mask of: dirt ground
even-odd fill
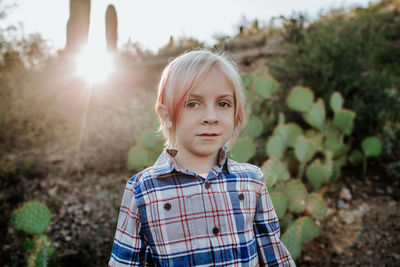
[[[327,218],[321,224],[320,235],[310,243],[303,245],[301,258],[297,262],[298,266],[400,266],[400,189],[386,182],[378,171],[370,170],[370,174],[363,178],[353,175],[351,171],[345,172],[335,191],[329,192],[326,196],[326,200],[329,207]],[[67,177],[50,175],[39,179],[23,179],[21,183],[17,185],[23,198],[13,200],[18,203],[30,199],[37,199],[47,204],[52,213],[51,223],[46,233],[54,242],[59,255],[60,266],[106,266],[111,250],[119,207],[125,183],[132,173],[118,173],[103,175],[88,173],[77,173]],[[24,248],[24,241],[27,236],[23,233],[16,231],[8,224],[0,241],[0,266],[26,266],[27,253]],[[340,196],[340,191],[345,186],[350,194],[342,200]],[[4,215],[9,216],[11,210],[5,210]]]

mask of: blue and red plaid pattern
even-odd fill
[[[109,266],[145,266],[150,253],[155,266],[296,266],[285,246],[279,239],[280,233],[279,223],[266,187],[260,167],[245,163],[238,163],[228,158],[226,152],[221,148],[219,165],[215,166],[208,175],[206,179],[195,173],[179,168],[167,150],[162,153],[154,166],[147,168],[130,179],[127,183],[123,197]]]

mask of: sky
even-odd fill
[[[371,0],[281,0],[277,1],[267,0],[162,0],[91,0],[91,18],[89,38],[89,43],[105,44],[105,12],[108,5],[113,4],[116,8],[118,20],[118,45],[120,46],[130,38],[132,42],[138,43],[144,48],[155,52],[161,47],[166,45],[171,35],[176,38],[183,37],[192,37],[208,45],[214,44],[216,35],[233,35],[237,33],[239,24],[245,20],[250,21],[258,18],[259,24],[267,23],[273,16],[283,15],[288,16],[292,14],[301,12],[315,18],[321,12],[326,11],[330,8],[345,7],[356,5],[366,7]],[[65,47],[66,37],[66,26],[69,15],[69,0],[0,0],[0,8],[15,3],[15,7],[6,10],[7,17],[0,22],[0,27],[21,23],[26,34],[39,32],[48,42],[50,46],[57,49]]]

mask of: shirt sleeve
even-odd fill
[[[109,267],[120,266],[144,266],[144,261],[146,249],[146,244],[140,236],[140,222],[137,203],[135,197],[135,190],[132,183],[128,182],[125,189],[120,210],[114,242],[113,244],[111,257],[108,265]]]
[[[290,254],[280,239],[280,229],[279,222],[267,189],[263,184],[257,202],[254,223],[254,228],[255,236],[257,241],[260,265],[271,266],[296,266]]]

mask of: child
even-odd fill
[[[167,146],[154,165],[137,174],[128,181],[123,198],[109,266],[144,266],[150,261],[157,266],[296,266],[289,253],[279,238],[280,232],[279,223],[267,190],[260,168],[246,163],[238,163],[228,158],[227,150],[231,147],[243,128],[245,117],[245,99],[240,76],[234,64],[222,56],[202,50],[187,53],[177,58],[167,65],[162,75],[159,85],[156,109]]]

